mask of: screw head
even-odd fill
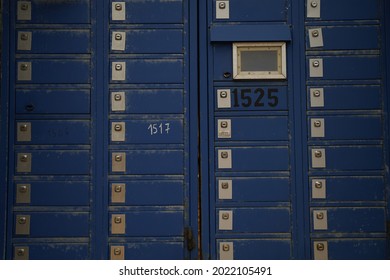
[[[123,159],[122,155],[116,155],[115,157],[115,161],[119,162],[122,161],[122,157]]]
[[[121,124],[117,124],[114,126],[114,130],[118,132],[122,130],[122,125]]]
[[[117,255],[121,255],[122,251],[120,248],[115,248],[114,251],[114,255],[119,256]]]
[[[312,66],[318,68],[320,66],[320,62],[318,60],[315,60],[315,62],[314,60],[312,64],[314,65]]]
[[[322,157],[322,152],[320,151],[315,151],[315,157],[320,158]]]
[[[324,214],[321,212],[316,214],[316,218],[320,220],[324,219]]]
[[[122,40],[122,34],[116,33],[115,35],[115,39],[118,40]]]
[[[20,224],[25,224],[27,220],[26,217],[19,217],[18,222]]]
[[[115,70],[120,71],[122,70],[122,64],[116,64],[115,66]]]
[[[114,100],[117,101],[121,101],[122,98],[120,94],[115,94],[114,96]]]
[[[24,132],[28,130],[28,125],[26,124],[22,124],[20,127],[20,131]]]
[[[321,127],[322,124],[320,120],[319,122],[318,120],[314,122],[314,126],[318,128]]]
[[[226,252],[230,250],[230,246],[227,244],[223,244],[222,248],[224,252],[225,251]]]
[[[27,3],[23,3],[21,6],[21,10],[25,11],[28,10],[29,6]]]
[[[220,91],[220,97],[223,98],[227,98],[228,94],[226,91],[222,91],[221,93]]]
[[[115,216],[114,221],[116,224],[120,224],[122,222],[122,218],[120,217],[116,217]]]
[[[117,3],[115,6],[115,8],[117,11],[121,11],[122,9],[122,4],[121,3]]]
[[[313,32],[312,30],[312,36],[314,37],[318,37],[319,35],[319,31],[318,30],[314,30]]]
[[[26,193],[28,188],[27,187],[26,185],[23,185],[19,187],[19,192],[22,193]]]
[[[21,40],[25,41],[28,40],[28,36],[29,37],[27,33],[22,33],[21,36]]]
[[[224,2],[220,2],[219,5],[220,10],[221,9],[225,9],[226,7],[226,3]]]
[[[311,4],[312,7],[315,8],[319,5],[318,4],[316,1],[312,1]]]
[[[313,93],[314,96],[316,97],[320,97],[321,96],[321,92],[319,90],[315,90]]]
[[[322,243],[318,243],[317,246],[316,245],[318,251],[324,251],[325,247],[326,246]]]
[[[17,251],[17,255],[20,256],[24,256],[25,252],[25,249],[21,248],[20,247]]]
[[[229,187],[229,183],[225,182],[224,181],[221,185],[222,189],[228,189]]]
[[[228,126],[228,122],[226,121],[222,121],[221,124],[221,128],[227,128]]]
[[[24,71],[28,70],[28,65],[26,64],[21,64],[20,68],[23,72]]]
[[[227,220],[228,220],[230,216],[229,213],[223,213],[222,215],[222,219]]]
[[[229,156],[228,152],[222,152],[221,155],[222,158],[225,159],[229,157]]]
[[[119,193],[122,192],[122,186],[118,185],[116,185],[115,188],[115,192]]]
[[[318,181],[316,181],[314,185],[315,185],[316,188],[321,189],[322,187],[322,182]]]
[[[28,160],[28,155],[23,155],[20,157],[20,161],[25,162]]]

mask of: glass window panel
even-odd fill
[[[278,53],[276,49],[275,51],[269,50],[259,50],[255,51],[240,51],[241,59],[241,71],[278,71]]]

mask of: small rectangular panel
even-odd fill
[[[90,82],[90,73],[91,67],[89,59],[32,59],[31,62],[18,61],[18,80],[19,82],[28,81],[33,84],[68,84],[72,83],[81,84],[85,84]]]
[[[125,250],[124,246],[110,246],[110,260],[124,260],[125,258]]]
[[[30,142],[31,140],[31,133],[32,129],[31,122],[18,122],[17,125],[17,141],[20,142]]]
[[[69,182],[65,181],[57,181],[51,180],[49,181],[37,181],[17,182],[15,186],[16,198],[16,204],[23,204],[27,203],[31,206],[43,207],[56,206],[90,206],[90,182],[73,180]]]
[[[306,4],[307,12],[307,18],[320,18],[321,16],[321,0],[307,0]]]
[[[322,88],[310,88],[310,107],[315,108],[322,108],[325,106],[324,97],[324,89]]]
[[[150,118],[145,117],[142,119],[137,119],[127,120],[124,122],[112,122],[112,128],[111,141],[121,141],[127,144],[184,144],[184,123],[183,119],[165,118],[158,119],[150,117]],[[119,131],[115,131],[115,129],[120,129]]]
[[[379,26],[365,26],[357,25],[355,26],[324,26],[320,28],[313,28],[311,27],[307,29],[309,38],[307,46],[308,49],[313,48],[319,48],[322,50],[336,51],[340,50],[378,50],[380,47],[380,33]]]
[[[29,226],[29,238],[36,238],[65,237],[77,238],[78,237],[89,237],[89,231],[90,227],[89,222],[89,213],[85,212],[29,212],[29,215],[21,214],[15,215],[16,226],[17,228],[21,218],[26,217],[26,218],[31,217],[26,222],[30,219]],[[23,228],[27,231],[25,226],[28,223],[22,224]]]
[[[261,116],[257,117],[235,117],[228,119],[217,119],[216,124],[218,128],[216,132],[216,138],[221,139],[229,139],[229,141],[281,141],[289,139],[289,134],[288,117],[282,116],[271,117],[265,116]],[[227,128],[222,128],[223,122],[227,122]]]
[[[65,30],[61,29],[51,30],[42,29],[28,30],[23,29],[23,31],[18,31],[18,53],[41,54],[89,54],[91,51],[91,46],[90,39],[91,35],[89,30],[85,29],[77,29]]]
[[[115,21],[124,21],[126,18],[126,3],[124,2],[112,2],[112,20]]]
[[[179,58],[175,59],[171,58],[154,59],[148,58],[134,58],[121,62],[112,62],[112,81],[122,81],[128,83],[143,83],[147,84],[162,83],[183,83],[183,59]],[[119,70],[115,69],[116,65],[122,65],[122,67],[117,66]],[[124,71],[125,67],[127,71]]]
[[[126,172],[126,174],[137,175],[179,175],[183,174],[184,170],[184,154],[183,150],[143,150],[137,149],[139,150],[130,150],[125,153],[112,153],[118,155],[125,155],[126,161],[125,169],[123,167],[123,163],[119,162],[120,168],[115,166],[116,162],[112,167],[112,172]],[[113,156],[113,160],[115,159]],[[164,162],[164,164],[160,163]]]
[[[218,199],[223,200],[231,200],[233,197],[233,181],[231,180],[218,180]]]
[[[246,172],[257,171],[288,171],[290,167],[289,166],[289,152],[287,146],[278,146],[276,147],[242,147],[228,148],[231,152],[231,159],[232,163],[230,171]],[[216,149],[216,157],[219,158],[224,150]]]
[[[323,78],[323,80],[367,80],[378,79],[382,78],[381,74],[380,59],[379,55],[355,55],[345,56],[339,55],[337,56],[324,56],[321,58],[309,58],[310,70],[310,74],[308,78]],[[316,61],[319,61],[319,67],[315,67]]]
[[[183,11],[184,9],[183,4],[183,0],[172,0],[168,1],[164,0],[146,1],[133,1],[128,0],[121,2],[114,2],[117,3],[123,3],[122,10],[116,11],[116,8],[113,4],[112,9],[113,11],[111,21],[120,21],[120,23],[129,24],[165,24],[163,23],[178,24],[183,23]],[[122,11],[124,7],[127,8],[124,16]],[[121,14],[117,16],[114,14],[114,10]]]
[[[309,87],[311,107],[312,110],[382,110],[382,104],[381,87],[378,85],[353,85],[351,86],[348,85],[344,86],[325,86],[321,89],[317,88],[311,88]],[[315,92],[320,89],[320,94],[317,98]]]
[[[323,39],[322,28],[312,28],[308,29],[309,42],[309,46],[312,48],[314,48],[323,47],[324,45]]]
[[[315,159],[312,163],[312,168],[326,168],[326,170],[340,171],[355,170],[382,170],[384,167],[383,150],[383,146],[367,145],[363,146],[351,145],[346,146],[330,146],[326,147],[326,165],[325,167],[324,164],[319,164],[320,162],[324,163],[324,158],[322,157]],[[313,148],[312,153],[314,158],[315,151],[320,151],[325,149]]]
[[[57,260],[85,260],[90,259],[90,244],[86,243],[57,243],[49,242],[45,243],[36,242],[27,244],[23,243],[14,243],[14,253],[13,257],[16,261],[18,259],[41,260]],[[20,249],[24,249],[23,255],[20,251]]]
[[[324,138],[325,136],[325,119],[323,118],[312,118],[310,119],[311,131],[311,137],[318,138]]]
[[[239,177],[221,178],[217,177],[216,184],[220,192],[219,199],[229,199],[233,202],[282,202],[286,202],[290,201],[290,185],[288,177]],[[223,184],[228,182],[227,189],[223,189]],[[221,187],[223,196],[221,198]]]
[[[16,113],[19,114],[90,114],[90,90],[84,89],[77,90],[67,89],[16,89]]]
[[[125,232],[122,236],[131,237],[164,237],[183,236],[184,220],[184,215],[183,211],[175,210],[170,211],[166,210],[146,211],[140,211],[134,210],[126,214],[126,225]],[[119,214],[112,214],[113,217]]]
[[[312,58],[314,59],[309,59],[309,77],[314,78],[316,78],[323,77],[324,73],[323,66],[323,59],[319,58]]]
[[[326,180],[324,179],[319,179],[315,178],[311,180],[312,190],[312,198],[315,199],[326,199],[327,197]]]
[[[90,121],[76,120],[33,120],[30,122],[21,122],[17,124],[18,128],[17,137],[17,142],[24,142],[28,141],[30,145],[55,145],[64,144],[68,145],[77,144],[81,145],[84,144],[86,145],[90,143]]]
[[[314,240],[314,244],[324,243],[325,246],[327,246],[327,259],[332,260],[383,260],[387,259],[388,252],[385,238],[328,238],[326,241],[322,240]],[[315,246],[314,249],[314,257],[316,257]]]
[[[17,80],[20,81],[31,81],[32,79],[32,63],[30,62],[23,61],[17,63]]]
[[[27,246],[15,246],[14,248],[13,259],[16,260],[29,260],[29,247]]]
[[[124,81],[126,78],[126,62],[112,62],[112,77],[112,81]]]
[[[16,155],[18,160],[16,169],[17,173],[29,173],[33,175],[90,175],[90,151],[88,150],[35,150],[28,153],[18,152]]]
[[[91,0],[63,1],[34,0],[29,1],[20,1],[29,3],[31,6],[30,13],[31,11],[31,19],[26,18],[24,19],[17,19],[20,20],[30,20],[29,23],[36,24],[89,24],[91,20]],[[28,12],[28,10],[23,12]]]
[[[111,141],[116,142],[124,142],[126,138],[126,123],[124,122],[111,122]]]
[[[185,253],[184,242],[180,241],[173,241],[169,239],[160,238],[162,239],[149,240],[145,242],[141,241],[133,241],[128,243],[120,244],[111,244],[110,247],[113,248],[123,248],[124,252],[124,259],[129,260],[174,260],[185,259]]]
[[[217,92],[217,107],[220,108],[231,108],[231,93],[230,89],[218,89]]]
[[[231,169],[232,167],[232,151],[230,150],[218,150],[218,168],[221,169]]]
[[[311,167],[314,168],[325,168],[327,167],[326,160],[326,150],[324,149],[316,148],[312,148],[311,151]]]
[[[117,32],[112,32],[111,45],[111,50],[124,51],[126,47],[126,32],[122,32],[116,31]]]
[[[245,238],[241,239],[217,239],[217,248],[219,249],[221,245],[219,244],[228,244],[234,246],[234,259],[237,260],[286,260],[291,259],[292,255],[292,244],[291,239],[273,238]],[[221,250],[219,250],[219,259],[221,259]]]
[[[114,153],[112,153],[112,172],[126,172],[126,153],[118,152]]]
[[[115,184],[111,184],[111,202],[114,203],[125,203],[126,201],[126,184],[114,183]]]
[[[219,245],[219,260],[234,260],[234,243],[232,242],[220,242]]]
[[[118,185],[126,187],[124,192],[124,190],[117,194],[112,193],[111,201],[114,203],[123,203],[127,206],[163,206],[184,205],[184,183],[180,180],[131,180],[131,181],[111,183],[113,189]]]
[[[19,173],[30,173],[32,169],[32,154],[30,153],[17,153],[17,158],[16,171]]]
[[[218,138],[223,139],[230,139],[232,136],[232,131],[231,120],[229,119],[219,119],[217,120],[218,134]]]
[[[30,235],[30,230],[31,216],[29,215],[16,215],[15,222],[15,235]]]
[[[126,99],[125,92],[112,92],[111,95],[111,111],[114,112],[121,112],[125,111],[126,107]]]
[[[184,44],[183,38],[184,34],[182,29],[161,29],[149,28],[137,29],[133,28],[125,31],[115,29],[112,32],[112,37],[111,42],[113,53],[122,53],[139,54],[183,54]]]
[[[313,221],[313,229],[316,230],[328,230],[328,224],[327,215],[327,211],[325,210],[313,210],[313,215],[312,213]]]
[[[230,13],[230,8],[229,1],[217,1],[219,0],[215,1],[216,5],[216,19],[229,19]]]
[[[328,260],[328,242],[326,241],[315,241],[313,242],[314,260]]]
[[[30,204],[31,202],[31,184],[17,184],[16,189],[16,204]]]
[[[232,208],[227,210],[225,209],[217,209],[216,213],[219,218],[217,224],[218,232],[225,230],[219,227],[223,213],[229,213],[230,218],[230,211],[234,216],[234,220],[232,221],[232,225],[229,229],[229,233],[289,233],[291,229],[290,228],[290,207],[277,207],[273,208],[269,207],[262,207],[260,208]],[[229,226],[231,221],[228,218],[225,222],[229,222]]]
[[[233,211],[221,210],[219,212],[219,230],[233,230]]]
[[[32,32],[24,31],[19,31],[17,36],[18,36],[17,48],[18,52],[19,50],[24,51],[31,51],[32,45]]]
[[[386,233],[386,218],[385,207],[327,207],[329,208],[318,210],[316,209],[312,210],[313,226],[311,231],[321,230],[321,232],[342,233]],[[327,223],[327,227],[325,227],[324,220],[319,220],[316,214],[320,214],[326,211]]]
[[[125,234],[126,232],[126,215],[124,214],[114,214],[112,215],[111,216],[111,234],[115,235],[120,234]]]
[[[323,179],[311,178],[312,182],[321,181],[326,181],[326,196],[327,202],[337,202],[342,201],[349,202],[366,201],[385,201],[385,187],[384,178],[381,176],[338,176],[336,177],[324,177]],[[326,197],[319,197],[319,193],[313,190],[312,195],[313,199],[318,198],[324,198]]]
[[[121,99],[112,101],[112,106],[115,106],[115,111],[123,111],[127,114],[183,114],[184,110],[184,92],[180,89],[139,89],[135,90],[129,90],[121,92],[112,92],[114,99],[116,94],[121,94]]]
[[[30,21],[31,19],[31,2],[27,1],[18,1],[17,4],[17,20],[20,21]]]
[[[308,19],[314,18],[312,19],[319,18],[323,21],[333,21],[362,20],[378,20],[380,17],[380,6],[378,0],[345,0],[341,1],[337,0],[328,0],[324,1],[321,1],[321,5],[316,6],[321,8],[320,15],[314,13],[315,16],[309,16],[309,15],[313,15],[308,13]],[[310,7],[311,3],[315,2],[319,3],[319,0],[312,1],[308,0],[307,6]]]

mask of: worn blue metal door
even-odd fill
[[[197,257],[196,241],[197,237],[197,80],[196,55],[189,55],[196,41],[196,3],[184,0],[158,1],[96,1],[92,0],[66,1],[32,0],[28,1],[3,1],[4,19],[2,105],[2,167],[2,201],[7,211],[2,217],[4,232],[1,255],[9,259],[188,259]]]

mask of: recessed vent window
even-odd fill
[[[233,79],[286,79],[286,42],[264,42],[260,43],[233,43]]]

